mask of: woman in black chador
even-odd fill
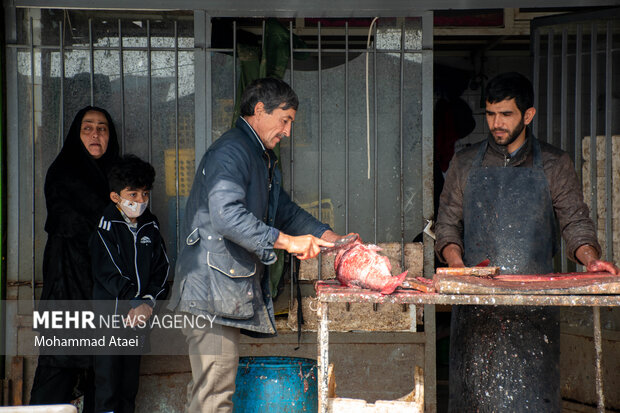
[[[107,171],[120,155],[116,132],[112,119],[107,111],[98,107],[87,106],[78,112],[73,121],[61,151],[48,170],[44,187],[47,210],[45,227],[48,237],[43,260],[43,288],[39,308],[53,309],[53,300],[91,300],[93,284],[88,246],[89,238],[109,201],[109,191],[107,179]],[[84,412],[92,411],[94,386],[92,370],[92,357],[81,355],[43,355],[39,357],[31,394],[30,405],[43,404],[66,403],[84,394]]]

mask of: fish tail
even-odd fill
[[[391,277],[391,278],[385,286],[381,289],[380,293],[385,295],[390,294],[399,286],[401,285],[405,278],[408,272],[409,271],[406,271],[400,274],[401,275]]]

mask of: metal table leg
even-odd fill
[[[595,353],[596,384],[597,404],[597,413],[605,413],[605,405],[603,384],[602,365],[602,341],[601,328],[600,307],[595,306],[593,309],[593,317]]]
[[[328,382],[329,352],[328,307],[328,303],[319,301],[318,310],[319,325],[318,328],[318,355],[317,359],[318,363],[318,413],[328,413]]]

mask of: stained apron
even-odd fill
[[[559,343],[559,308],[526,306],[452,306],[450,349],[449,412],[560,412]],[[483,167],[482,163],[487,147],[487,140],[481,147],[472,164],[464,194],[463,222],[464,226],[464,264],[472,267],[488,257],[492,266],[500,266],[503,274],[532,274],[553,272],[552,259],[555,249],[554,215],[548,183],[544,173],[540,145],[536,139],[532,137],[533,167]]]

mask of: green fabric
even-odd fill
[[[233,127],[240,114],[240,104],[241,96],[246,86],[256,79],[266,77],[271,77],[282,79],[289,64],[290,53],[289,32],[277,19],[269,18],[265,24],[264,46],[261,51],[260,45],[237,43],[237,52],[240,68],[240,76],[237,91],[236,102],[232,120]],[[276,250],[277,261],[268,268],[270,280],[271,295],[274,299],[278,293],[278,286],[283,275],[285,250]],[[305,48],[305,43],[298,37],[293,34],[293,48]],[[308,53],[295,53],[295,58],[302,59],[309,57]],[[273,149],[276,155],[280,160],[280,145],[279,144]],[[277,167],[281,167],[279,162]]]

